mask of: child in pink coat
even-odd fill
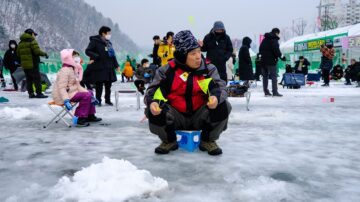
[[[95,106],[98,101],[94,97],[92,92],[87,90],[80,85],[82,74],[82,67],[80,64],[81,59],[79,53],[71,49],[65,49],[61,51],[62,68],[59,70],[53,89],[52,96],[55,103],[60,105],[64,104],[67,109],[71,110],[73,107],[71,103],[79,103],[78,107],[76,108],[75,115],[78,119],[77,126],[89,126],[89,122],[97,122],[103,119],[95,117]]]

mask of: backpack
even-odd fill
[[[243,97],[246,92],[248,91],[248,87],[244,85],[242,85],[238,82],[230,82],[230,84],[227,88],[227,92],[229,97]]]

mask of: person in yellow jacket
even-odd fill
[[[126,62],[125,65],[122,75],[123,76],[125,76],[128,82],[131,81],[133,81],[133,78],[134,72],[130,62]]]
[[[168,32],[165,37],[163,42],[161,43],[159,48],[158,51],[158,55],[161,59],[161,66],[168,64],[168,61],[173,59],[174,58],[175,46],[173,45],[173,41],[174,33],[172,32]]]

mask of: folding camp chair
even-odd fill
[[[57,123],[61,120],[67,127],[71,128],[72,124],[73,123],[69,123],[66,119],[65,121],[65,116],[68,115],[71,119],[72,121],[74,117],[75,117],[72,112],[73,111],[68,111],[64,105],[59,105],[57,104],[53,101],[47,103],[49,108],[55,115],[47,124],[42,127],[45,128],[46,128],[54,122]],[[78,103],[71,103],[74,109],[76,107]],[[61,108],[61,110],[60,111],[55,109],[56,108]]]
[[[115,93],[115,105],[116,111],[119,111],[119,101],[120,93],[123,94],[135,94],[136,96],[136,109],[139,110],[140,110],[140,94],[138,90],[132,89],[124,89],[122,90],[116,90]]]
[[[249,104],[250,104],[251,94],[250,88],[249,88],[246,86],[239,83],[241,82],[237,81],[231,81],[227,87],[227,92],[229,97],[242,97],[246,98],[246,110],[249,111],[250,111]]]

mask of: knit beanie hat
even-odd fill
[[[174,56],[179,62],[184,63],[186,62],[186,58],[188,53],[193,50],[200,47],[197,40],[189,30],[183,30],[185,31],[181,31],[175,35],[174,39],[174,43],[176,50],[174,54]]]

